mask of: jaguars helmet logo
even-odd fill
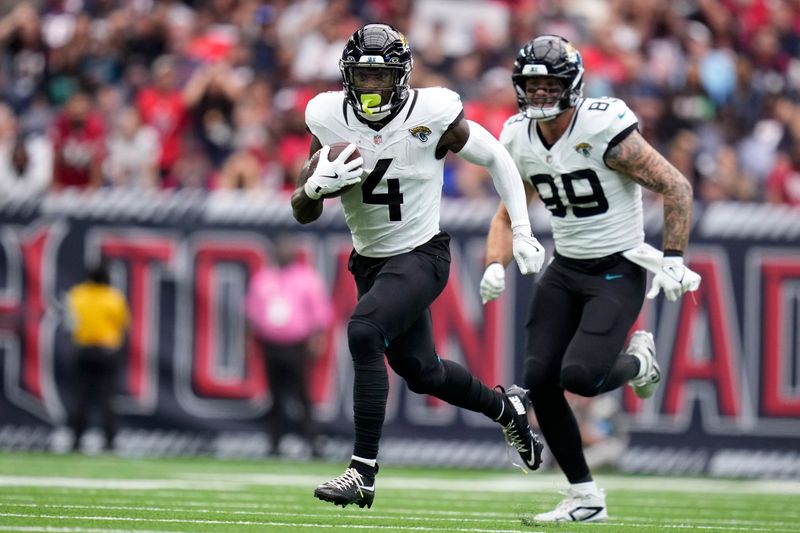
[[[432,130],[425,126],[416,126],[408,130],[413,136],[417,138],[422,142],[426,142],[431,134]]]
[[[564,45],[564,50],[568,61],[572,63],[577,63],[579,56],[577,49],[571,43],[567,42]]]
[[[585,157],[589,158],[592,147],[591,143],[584,142],[575,145],[574,148],[576,151]]]

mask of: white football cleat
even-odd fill
[[[536,522],[597,522],[606,521],[608,517],[604,491],[600,490],[596,492],[587,493],[578,491],[570,487],[565,493],[566,497],[556,507],[553,511],[535,515],[533,519]]]
[[[634,356],[638,358],[640,362],[640,370],[638,375],[633,379],[628,382],[637,396],[642,399],[646,399],[652,396],[658,387],[661,377],[661,371],[655,356],[655,345],[652,333],[646,331],[638,330],[632,334],[626,353]]]

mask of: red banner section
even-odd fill
[[[347,266],[351,243],[335,206],[317,224],[295,225],[282,201],[260,209],[253,199],[227,203],[202,198],[161,200],[143,216],[135,208],[106,209],[96,197],[81,211],[61,196],[29,209],[0,208],[0,347],[3,363],[0,385],[0,427],[57,427],[74,402],[68,337],[61,300],[68,288],[82,278],[84,266],[100,256],[110,262],[113,282],[125,292],[133,312],[126,362],[116,401],[127,432],[147,428],[191,434],[260,431],[271,400],[259,349],[247,329],[242,303],[251,274],[272,259],[274,238],[289,235],[305,245],[306,259],[322,273],[335,304],[335,319],[327,334],[327,348],[310,369],[312,399],[326,433],[346,439],[352,429],[351,366],[345,327],[358,298]],[[769,242],[745,233],[744,225],[718,223],[719,211],[701,215],[686,260],[704,278],[700,290],[676,303],[647,301],[634,329],[654,330],[664,380],[656,396],[643,403],[627,391],[616,393],[627,417],[633,445],[623,464],[630,470],[647,470],[653,457],[691,457],[692,470],[724,473],[754,470],[746,451],[783,454],[800,450],[800,245],[789,229],[800,226],[800,213],[784,234],[773,228]],[[484,237],[491,209],[475,210],[487,216],[467,219],[451,206],[443,212],[442,227],[452,234],[453,263],[449,284],[431,309],[438,355],[461,362],[488,385],[520,382],[524,347],[524,322],[536,286],[509,269],[508,290],[500,300],[482,307],[478,293]],[[439,442],[494,441],[498,434],[490,421],[410,393],[396,377],[392,377],[385,435],[389,438],[433,438]],[[744,227],[738,235],[729,228]]]
[[[761,260],[760,269],[763,281],[762,324],[762,368],[760,413],[766,417],[787,418],[800,418],[800,386],[797,382],[798,368],[798,315],[798,287],[800,283],[800,257],[765,257]]]

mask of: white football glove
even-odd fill
[[[499,262],[493,262],[487,266],[480,283],[480,293],[483,304],[496,299],[501,295],[505,287],[505,269]]]
[[[526,275],[539,272],[543,265],[545,257],[544,247],[539,242],[533,235],[529,224],[524,224],[513,228],[513,236],[512,247],[513,255],[522,274]]]
[[[363,158],[359,157],[350,162],[346,162],[347,158],[356,150],[356,144],[349,144],[334,161],[329,161],[328,156],[330,149],[329,145],[323,146],[320,153],[316,169],[306,182],[304,188],[306,195],[313,200],[317,200],[323,196],[338,191],[344,187],[361,182]]]
[[[665,256],[662,260],[661,270],[655,274],[650,290],[647,294],[647,298],[654,299],[659,293],[663,289],[666,298],[670,301],[677,301],[686,291],[695,291],[699,288],[701,281],[701,276],[688,268],[684,264],[683,258],[679,256]]]

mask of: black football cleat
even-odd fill
[[[508,424],[501,426],[507,444],[517,450],[525,466],[531,470],[537,470],[541,464],[542,458],[543,445],[530,427],[527,413],[529,402],[526,390],[516,385],[512,385],[506,391],[502,387],[498,387],[505,396],[505,408],[511,410],[512,418]]]
[[[345,507],[350,504],[356,503],[361,509],[365,507],[371,508],[375,494],[375,485],[374,476],[370,479],[362,475],[354,468],[348,467],[343,474],[327,482],[321,484],[314,490],[314,496],[321,500]],[[376,464],[375,473],[377,474],[378,468]],[[368,481],[370,486],[365,486]]]

